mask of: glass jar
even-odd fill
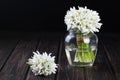
[[[70,66],[77,66],[81,67],[92,66],[94,63],[97,52],[98,38],[96,34],[94,33],[84,34],[79,31],[77,31],[69,30],[69,31],[65,38],[65,50],[68,62],[69,62]]]

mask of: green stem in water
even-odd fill
[[[81,37],[80,40],[77,41],[78,50],[77,48],[75,55],[74,62],[92,62],[94,59],[95,58],[94,51],[92,51],[91,52],[89,43],[84,43],[84,42]],[[80,36],[81,36],[81,35],[77,34]],[[84,36],[82,36],[82,37],[83,37]]]

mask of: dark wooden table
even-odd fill
[[[64,38],[65,34],[63,33],[46,33],[48,32],[36,33],[26,32],[22,33],[16,32],[11,33],[7,32],[6,33],[2,32],[0,34],[0,80],[120,80],[120,35],[118,34],[100,34],[98,35],[99,41],[98,51],[96,59],[94,64],[93,67],[83,68],[74,68],[68,67],[68,63],[66,57],[64,49]],[[59,66],[56,74],[52,74],[52,75],[46,77],[42,76],[36,76],[32,73],[30,68],[29,67],[26,63],[27,61],[33,54],[32,52],[37,50],[40,52],[44,52],[53,53],[52,55],[56,56],[56,63],[60,65]]]

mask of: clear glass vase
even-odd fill
[[[92,66],[94,63],[96,56],[97,52],[98,38],[96,34],[94,33],[84,34],[78,31],[69,30],[69,31],[65,38],[65,50],[68,62],[69,62],[70,66],[74,66],[83,67]]]

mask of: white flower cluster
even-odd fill
[[[69,11],[68,9],[66,16],[65,14],[65,19],[64,20],[67,26],[67,30],[73,29],[77,29],[81,31],[81,33],[99,32],[98,28],[99,29],[100,29],[102,24],[103,23],[99,23],[100,19],[99,14],[95,11],[88,9],[85,7],[86,8],[80,7],[77,8],[79,9],[75,9],[75,7],[72,8],[71,7]]]
[[[55,56],[51,57],[51,52],[49,55],[45,52],[42,54],[41,54],[37,51],[32,53],[34,53],[34,54],[32,58],[29,58],[27,64],[29,64],[31,69],[32,69],[32,72],[36,74],[34,75],[45,75],[46,76],[52,74],[52,73],[55,74],[57,70],[55,69],[58,67],[56,63],[55,65]]]

